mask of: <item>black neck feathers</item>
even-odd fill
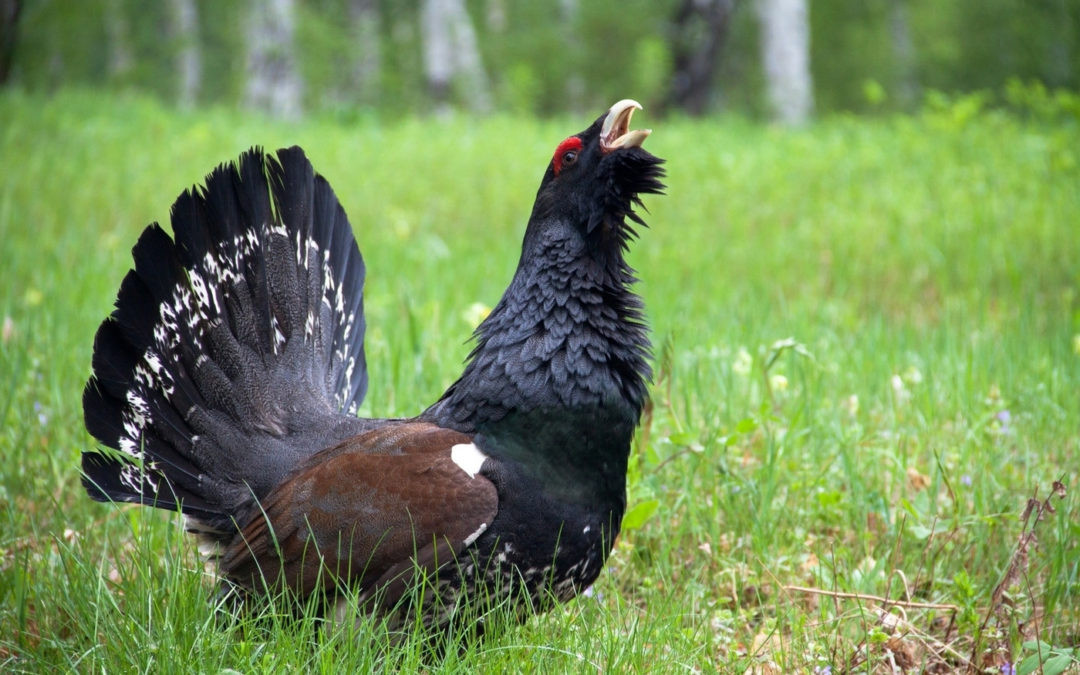
[[[530,223],[516,274],[499,303],[477,330],[476,343],[462,376],[423,417],[449,427],[469,432],[487,429],[513,412],[529,413],[535,410],[582,410],[602,407],[617,410],[635,425],[644,402],[650,370],[647,362],[650,347],[640,299],[631,291],[634,275],[623,259],[621,235],[604,226],[586,235],[576,226],[555,219]]]

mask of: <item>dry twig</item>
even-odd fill
[[[953,604],[929,603],[891,599],[873,595],[848,592],[832,591],[808,587],[787,585],[782,587],[788,591],[815,594],[838,598],[854,599],[873,602],[887,606],[891,605],[908,608],[948,610],[955,612],[959,611],[959,607]]]

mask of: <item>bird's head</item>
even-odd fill
[[[649,341],[640,299],[632,291],[633,273],[624,256],[634,223],[645,224],[632,209],[640,205],[639,194],[662,192],[663,161],[640,147],[651,131],[629,129],[632,112],[642,106],[632,100],[619,101],[583,131],[559,142],[545,172],[526,231],[517,270],[501,300],[476,330],[476,342],[463,375],[425,415],[461,430],[490,432],[494,424],[516,419],[500,433],[503,453],[520,441],[521,452],[535,464],[538,454],[564,458],[566,448],[585,448],[602,462],[608,451],[624,458],[630,435],[644,404],[649,376]],[[618,419],[619,431],[611,437],[607,422],[596,427],[603,440],[569,443],[549,435],[544,442],[531,437],[533,429],[578,430],[581,426],[568,422],[568,408],[584,411],[591,424],[609,414]]]
[[[618,251],[634,233],[626,223],[627,218],[639,224],[645,224],[633,208],[641,205],[639,194],[663,192],[663,161],[640,147],[652,130],[644,129],[630,130],[630,120],[635,109],[642,109],[635,100],[625,99],[616,103],[585,130],[567,138],[558,144],[541,183],[530,222],[541,227],[545,224],[574,228],[577,234],[595,246],[604,242],[615,243]]]

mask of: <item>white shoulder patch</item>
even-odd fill
[[[451,449],[451,459],[471,478],[475,478],[487,456],[481,452],[473,443],[454,445]]]

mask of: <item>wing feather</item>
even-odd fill
[[[499,500],[494,484],[480,473],[472,475],[453,460],[452,447],[472,442],[468,435],[426,423],[406,422],[375,429],[315,455],[264,500],[220,561],[225,575],[240,586],[255,590],[264,583],[273,589],[283,582],[303,596],[335,586],[371,591],[400,577],[403,570],[448,561],[447,553],[457,556],[495,519]]]

